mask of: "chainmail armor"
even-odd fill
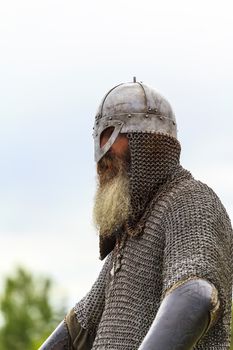
[[[96,335],[92,350],[99,350],[132,350],[137,349],[147,333],[154,319],[166,292],[177,283],[191,277],[203,278],[214,284],[219,291],[220,303],[220,313],[216,324],[212,327],[195,348],[199,350],[228,349],[230,342],[230,328],[233,254],[231,225],[228,217],[219,199],[209,187],[193,179],[190,173],[183,169],[179,164],[180,146],[178,141],[172,137],[161,134],[153,134],[134,133],[128,134],[131,154],[130,183],[130,188],[132,196],[133,216],[127,227],[127,233],[122,232],[122,237],[116,245],[112,253],[108,256],[106,265],[100,275],[100,281],[95,284],[90,294],[80,303],[76,304],[76,312],[78,321],[89,330],[93,329]],[[94,305],[96,301],[101,315],[97,313]],[[87,312],[82,311],[87,306]]]
[[[179,166],[179,160],[181,148],[178,140],[173,137],[167,135],[156,133],[140,133],[132,133],[128,134],[131,159],[130,170],[130,183],[131,203],[133,210],[131,220],[129,220],[128,226],[131,235],[139,235],[143,229],[148,212],[151,208],[148,205],[159,189],[167,181],[169,181],[176,168]],[[141,217],[140,224],[137,223]]]
[[[111,266],[111,256],[109,255],[106,260],[102,269],[97,279],[93,285],[89,293],[75,306],[74,310],[77,316],[78,321],[83,328],[88,330],[91,335],[95,335],[97,327],[101,317],[104,308],[105,300],[105,290],[107,282],[107,276],[109,275]]]
[[[143,233],[139,236],[128,236],[121,248],[121,260],[120,265],[113,275],[109,271],[119,257],[119,244],[114,249],[109,255],[98,280],[90,292],[76,307],[77,320],[86,328],[96,333],[92,350],[136,350],[146,335],[155,317],[161,302],[166,292],[178,282],[193,276],[203,278],[214,284],[219,293],[220,301],[220,313],[216,322],[194,348],[196,350],[226,350],[230,348],[230,333],[233,263],[233,254],[232,231],[230,221],[225,210],[217,196],[208,186],[194,179],[191,174],[179,166],[165,183],[160,186],[150,205],[150,212],[145,222]]]

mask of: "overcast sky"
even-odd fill
[[[154,87],[170,101],[176,114],[179,132],[178,136],[182,146],[182,164],[192,172],[195,177],[209,184],[219,194],[232,219],[233,215],[233,117],[232,93],[233,89],[233,16],[232,1],[146,0],[142,1],[124,0],[113,1],[109,0],[88,1],[60,0],[10,0],[1,2],[0,9],[0,255],[0,279],[17,264],[23,264],[33,271],[51,276],[60,288],[56,292],[58,298],[66,296],[68,305],[72,306],[91,286],[101,266],[98,260],[98,239],[91,222],[92,206],[95,189],[95,166],[93,158],[92,126],[95,112],[102,96],[113,86],[122,82],[132,81],[134,75],[141,81]]]

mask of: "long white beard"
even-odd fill
[[[98,187],[96,192],[94,205],[93,212],[93,220],[96,227],[99,231],[100,235],[106,236],[111,235],[114,230],[120,227],[125,223],[129,216],[130,212],[130,201],[129,186],[129,182],[128,177],[121,173],[112,179],[108,183]]]

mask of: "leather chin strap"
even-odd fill
[[[71,339],[66,325],[64,321],[62,321],[54,331],[38,350],[72,350]]]
[[[212,316],[211,315],[212,311],[219,307],[219,302],[217,298],[213,298],[217,292],[216,288],[208,282],[202,279],[192,279],[187,281],[168,292],[163,300],[153,323],[142,343],[138,350],[163,350],[167,349],[180,350],[191,350],[208,330],[211,325]]]

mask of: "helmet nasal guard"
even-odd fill
[[[140,82],[135,81],[131,83],[123,83],[112,88],[104,97],[99,107],[95,118],[94,131],[93,135],[95,146],[95,161],[98,162],[106,153],[111,147],[120,133],[160,133],[170,135],[177,139],[177,129],[175,117],[169,102],[156,91],[152,88]],[[100,147],[100,138],[103,131],[110,127],[114,129],[110,137],[103,147]]]

